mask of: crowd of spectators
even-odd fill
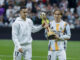
[[[19,10],[21,6],[26,6],[26,9],[27,7],[29,11],[28,12],[28,17],[32,19],[35,25],[36,24],[41,24],[40,13],[42,11],[46,12],[47,14],[47,18],[50,20],[54,20],[53,13],[52,12],[56,9],[61,9],[63,13],[63,15],[62,19],[66,21],[71,25],[69,26],[73,29],[76,28],[80,28],[80,0],[70,0],[72,1],[68,0],[0,0],[0,27],[11,27],[13,22],[15,21],[16,17],[20,16],[19,15]]]

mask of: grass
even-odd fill
[[[32,47],[32,57],[33,55],[32,60],[47,60],[47,55],[48,55],[47,51],[48,53],[48,41],[43,41],[45,40],[41,41],[43,40],[33,40]],[[0,40],[0,60],[12,60],[13,56],[12,58],[14,48],[14,44],[13,44],[12,40]],[[67,52],[67,60],[80,60],[80,41],[68,41]]]

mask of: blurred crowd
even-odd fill
[[[73,29],[78,28],[80,28],[80,0],[0,0],[0,27],[11,27],[13,22],[15,21],[16,17],[20,16],[19,15],[19,11],[21,6],[26,6],[26,9],[27,7],[29,11],[28,12],[28,17],[32,19],[35,25],[36,24],[41,24],[40,12],[44,11],[47,15],[47,18],[50,20],[54,20],[53,13],[55,9],[61,9],[63,13],[63,15],[62,19],[66,21],[71,25],[69,26]]]

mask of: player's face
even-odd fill
[[[26,9],[22,9],[20,12],[21,17],[26,18],[28,10]]]
[[[61,11],[56,11],[55,10],[54,15],[55,20],[60,20],[62,16],[60,12]]]

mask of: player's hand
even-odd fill
[[[56,40],[60,40],[59,36],[57,35],[55,35]]]
[[[19,48],[19,52],[23,53],[23,52],[22,48]]]
[[[42,26],[43,28],[45,25],[45,23],[43,23]]]
[[[44,22],[46,23],[44,23],[41,25],[45,28],[48,28],[49,27],[48,23]]]
[[[49,27],[49,25],[47,24],[45,24],[44,28],[48,29]]]

